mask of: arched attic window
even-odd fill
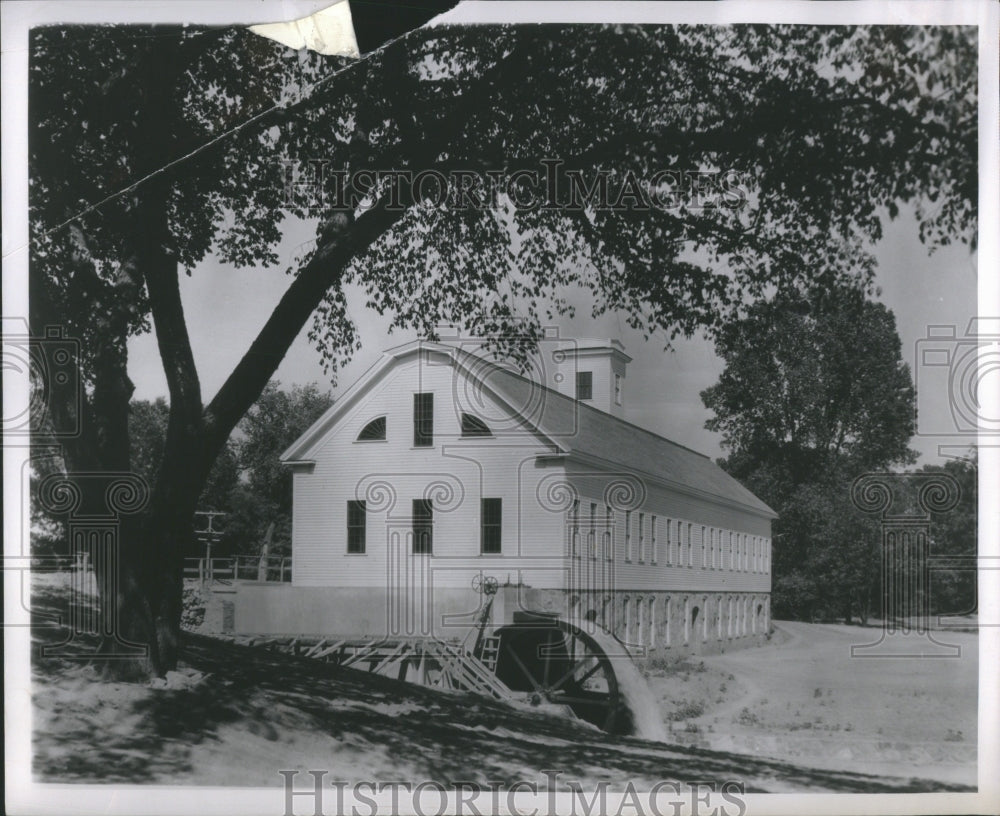
[[[472,414],[461,413],[461,437],[491,437],[492,434],[487,425],[480,419]]]
[[[381,416],[372,420],[364,426],[358,436],[357,441],[386,441],[386,416]]]

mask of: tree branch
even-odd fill
[[[365,250],[402,218],[413,201],[406,199],[401,208],[388,209],[385,198],[356,218],[345,212],[341,222],[336,217],[328,225],[324,236],[327,240],[300,271],[243,357],[204,412],[206,450],[210,460],[221,448],[243,415],[248,411],[278,367],[293,342],[327,291],[338,283],[344,271],[354,257]],[[421,139],[414,131],[410,108],[415,90],[415,79],[408,69],[410,54],[397,42],[394,49],[382,49],[383,71],[392,81],[391,87],[381,87],[380,102],[366,112],[367,120],[361,123],[352,147],[355,153],[367,152],[369,126],[390,117],[408,137],[409,156],[392,156],[400,166],[418,166],[429,161],[441,147],[435,140]],[[466,110],[458,104],[438,123],[438,132],[451,134],[453,141],[460,139]],[[510,54],[492,65],[479,81],[481,93],[488,94],[510,63]],[[351,158],[356,163],[360,157],[356,155]]]
[[[206,441],[209,457],[223,445],[240,419],[252,405],[276,370],[293,342],[327,291],[337,283],[354,256],[368,247],[405,215],[405,209],[392,211],[381,205],[366,212],[351,223],[345,223],[325,246],[320,247],[300,272],[279,302],[244,356],[204,411]]]
[[[171,430],[168,434],[168,442],[176,442],[181,440],[171,438],[174,432],[175,417],[183,425],[175,431],[183,431],[185,436],[194,436],[200,423],[202,405],[200,384],[184,316],[179,287],[177,262],[154,249],[142,262],[159,350],[170,396],[171,412]]]

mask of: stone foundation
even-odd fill
[[[766,643],[770,630],[769,593],[666,592],[567,593],[563,590],[525,589],[521,593],[524,607],[553,612],[582,624],[592,622],[610,631],[627,645],[636,659],[681,657],[686,655],[713,654]]]

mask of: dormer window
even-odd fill
[[[386,416],[381,416],[372,420],[362,429],[357,438],[357,441],[386,441]]]
[[[486,424],[480,419],[474,415],[466,413],[461,413],[461,435],[463,438],[474,437],[491,437],[492,433]]]
[[[576,374],[576,400],[593,400],[593,371],[578,371]]]

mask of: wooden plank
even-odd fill
[[[327,642],[325,638],[319,640],[316,644],[311,647],[305,654],[306,657],[313,657],[323,646]]]
[[[342,639],[327,647],[322,649],[321,651],[310,654],[310,656],[318,659],[326,657],[336,651],[340,650],[348,641]]]
[[[375,667],[371,670],[376,673],[377,673],[407,649],[409,644],[407,642],[403,641]]]

